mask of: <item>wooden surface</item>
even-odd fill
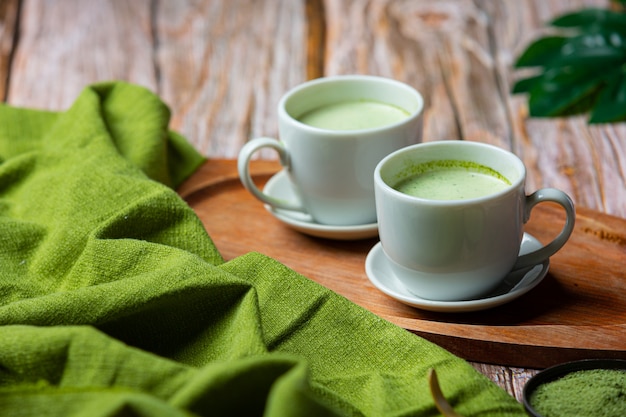
[[[542,120],[528,118],[525,97],[508,93],[517,75],[512,69],[513,61],[532,39],[541,34],[545,22],[559,14],[586,6],[606,6],[609,0],[438,0],[129,0],[0,0],[0,97],[8,104],[54,110],[67,109],[85,85],[102,80],[119,79],[141,84],[161,95],[172,109],[171,127],[181,132],[205,155],[216,158],[235,158],[243,143],[255,136],[277,134],[276,105],[281,95],[300,82],[323,75],[362,73],[386,76],[410,83],[424,94],[426,103],[424,135],[426,141],[452,138],[488,142],[511,150],[523,159],[529,170],[528,189],[552,185],[569,193],[577,205],[626,219],[626,124],[587,127],[584,117]],[[537,370],[475,363],[476,367],[518,398],[524,381]],[[259,158],[276,159],[270,151],[260,154]],[[625,300],[613,300],[624,306]]]
[[[511,303],[484,311],[468,313],[451,313],[429,312],[407,306],[383,294],[370,283],[365,272],[365,259],[368,252],[378,242],[377,238],[345,242],[311,237],[293,230],[276,219],[240,184],[235,160],[210,160],[180,188],[179,192],[197,213],[223,256],[228,260],[252,251],[264,253],[380,316],[436,343],[468,360],[521,367],[539,368],[555,365],[564,361],[597,358],[626,358],[626,271],[624,267],[626,252],[626,220],[581,207],[573,233],[564,248],[552,257],[548,274],[538,287]],[[526,231],[546,244],[559,233],[565,220],[562,208],[542,203],[533,210]],[[261,186],[282,167],[276,162],[257,161],[250,166],[255,183]]]

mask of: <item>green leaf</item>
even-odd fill
[[[542,66],[549,62],[552,58],[560,53],[560,50],[567,40],[567,38],[560,36],[549,36],[537,40],[530,45],[518,59],[515,65],[517,68],[524,67]]]
[[[556,27],[566,29],[561,35],[546,36],[531,43],[521,55],[515,65],[517,67],[534,67],[537,71],[526,78],[518,80],[513,86],[512,93],[528,93],[528,99],[530,115],[534,117],[549,117],[566,116],[583,113],[590,113],[589,123],[603,123],[617,121],[626,121],[626,14],[600,9],[586,9],[581,11],[560,16],[551,23]],[[626,4],[626,0],[621,0],[622,4]]]
[[[566,28],[579,28],[588,31],[596,29],[603,30],[611,29],[621,32],[626,32],[626,14],[620,13],[604,9],[591,8],[563,15],[555,19],[550,23],[552,26]]]
[[[563,68],[554,68],[547,71],[542,78],[534,87],[530,92],[529,108],[531,116],[546,117],[568,115],[572,114],[572,108],[576,108],[579,112],[590,110],[591,103],[585,104],[584,100],[596,92],[598,83],[603,78],[604,74],[600,72],[587,70],[585,71],[577,71],[568,66]]]
[[[605,123],[617,121],[626,121],[626,73],[621,72],[610,81],[599,96],[590,117],[589,123]]]
[[[542,38],[532,43],[519,58],[515,64],[516,68],[541,66],[548,67],[562,66],[574,64],[579,61],[587,61],[593,65],[604,65],[609,62],[626,59],[626,35],[614,32],[598,32],[591,34],[583,34],[569,38],[553,36]]]
[[[584,34],[565,40],[556,55],[548,61],[544,62],[544,66],[554,67],[559,66],[577,65],[588,66],[602,66],[616,62],[626,60],[626,34],[624,35],[614,32],[607,33],[603,32],[589,34]]]
[[[531,91],[537,83],[543,79],[543,75],[536,75],[538,76],[533,76],[518,80],[514,85],[512,91],[514,94],[521,93],[527,93]]]

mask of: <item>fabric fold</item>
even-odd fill
[[[301,416],[347,415],[360,416],[437,416],[425,376],[431,366],[436,368],[444,389],[458,411],[467,416],[524,416],[522,406],[457,356],[378,317],[261,253],[251,253],[225,262],[194,212],[173,190],[205,161],[182,136],[168,130],[170,111],[157,96],[143,88],[119,81],[88,86],[66,112],[47,112],[0,105],[0,409],[12,415],[114,416],[131,415],[153,416],[230,415]]]

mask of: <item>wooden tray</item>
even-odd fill
[[[564,248],[553,257],[548,275],[538,287],[511,303],[485,311],[469,313],[437,313],[424,311],[404,305],[380,292],[368,281],[364,268],[365,256],[378,240],[338,241],[311,237],[297,232],[278,221],[242,187],[237,174],[235,160],[210,160],[177,190],[199,216],[224,258],[231,259],[251,251],[264,253],[376,314],[469,360],[502,365],[541,368],[565,361],[588,358],[626,358],[626,220],[578,207],[574,233]],[[547,204],[536,207],[526,230],[541,241],[546,242],[558,233],[563,223],[562,210]],[[260,187],[280,169],[278,163],[271,161],[253,161],[251,169],[257,183]]]

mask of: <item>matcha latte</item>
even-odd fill
[[[394,124],[408,118],[410,115],[407,111],[399,107],[382,102],[367,100],[349,100],[326,105],[316,108],[306,113],[298,118],[299,121],[310,126],[330,130],[359,130],[376,128]]]
[[[511,184],[503,175],[488,167],[472,162],[456,160],[438,160],[410,167],[411,174],[397,183],[393,188],[405,194],[425,199],[440,200],[462,200],[482,197],[507,189]]]

